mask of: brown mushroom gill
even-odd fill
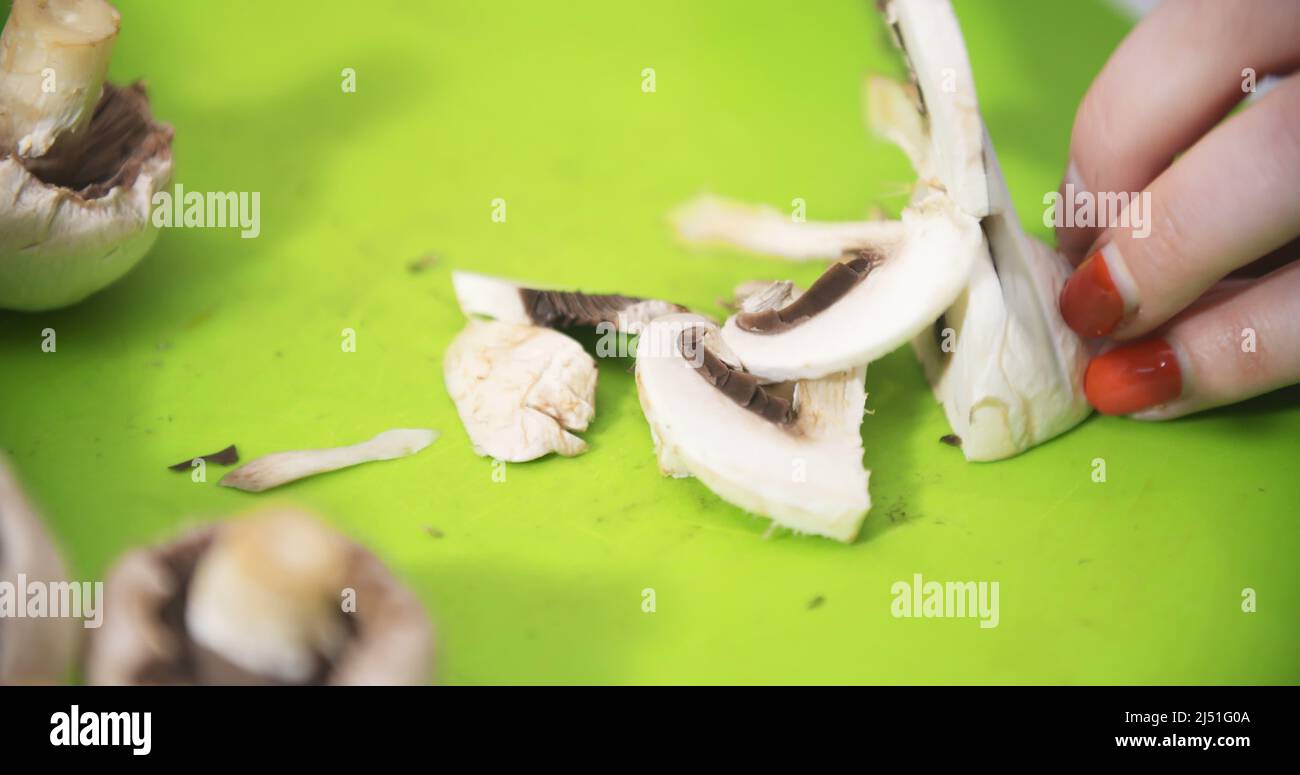
[[[580,292],[538,290],[521,287],[520,294],[525,310],[534,324],[542,327],[561,328],[580,326],[595,326],[601,323],[618,323],[619,313],[631,307],[649,301],[643,298],[606,294],[587,294]],[[683,307],[677,311],[685,311]]]
[[[741,313],[736,316],[736,325],[742,330],[757,334],[775,334],[787,331],[800,325],[830,307],[865,279],[882,258],[879,254],[869,251],[857,251],[854,258],[831,265],[812,285],[807,291],[792,302],[781,308]]]
[[[86,132],[80,136],[67,135],[67,141],[57,142],[44,157],[19,160],[29,172],[43,182],[75,191],[83,200],[99,199],[117,186],[130,188],[146,163],[160,154],[169,154],[173,131],[171,127],[157,123],[153,120],[144,86],[138,83],[123,87],[106,83]]]
[[[763,387],[754,376],[731,368],[707,348],[703,340],[703,330],[697,327],[691,327],[683,331],[678,338],[678,347],[681,354],[697,373],[735,403],[769,421],[779,425],[789,425],[795,423],[796,417],[792,402]]]

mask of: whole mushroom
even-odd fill
[[[88,683],[119,685],[158,684],[414,684],[427,682],[433,653],[431,626],[419,601],[373,554],[301,510],[281,506],[267,508],[228,522],[198,528],[167,544],[128,552],[110,572],[106,583],[103,624],[90,638],[85,667]]]
[[[32,311],[56,308],[76,303],[119,279],[143,257],[158,237],[151,221],[152,197],[170,182],[172,129],[153,120],[143,85],[121,87],[104,82],[121,15],[104,0],[15,0],[0,40],[0,308]]]

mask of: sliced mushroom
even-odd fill
[[[699,315],[680,314],[656,318],[638,338],[636,376],[640,401],[651,430],[662,473],[676,477],[695,476],[724,500],[794,530],[847,542],[854,539],[870,506],[867,471],[862,466],[863,449],[859,429],[865,408],[864,368],[781,386],[764,386],[753,376],[728,366],[722,357],[727,354],[717,324]]]
[[[108,574],[103,625],[91,635],[85,666],[87,681],[96,684],[413,684],[426,682],[432,659],[432,630],[421,604],[369,551],[329,529],[308,513],[280,506],[220,524],[198,528],[165,545],[127,553]]]
[[[870,361],[910,338],[968,460],[995,460],[1015,455],[1076,425],[1091,412],[1080,388],[1090,348],[1066,327],[1054,304],[1070,268],[1062,257],[1022,232],[979,112],[972,77],[958,23],[947,0],[888,0],[882,7],[912,73],[913,83],[904,85],[873,77],[867,87],[869,124],[908,154],[920,177],[912,207],[904,211],[902,241],[924,246],[911,254],[928,256],[932,262],[892,260],[916,272],[890,289],[868,290],[891,264],[886,261],[827,309],[842,313],[872,308],[890,321],[882,326],[824,325],[833,315],[803,316],[806,305],[775,315],[781,321],[811,318],[795,326],[774,325],[775,336],[741,329],[739,315],[728,321],[723,336],[752,373],[772,379],[788,379],[843,365],[846,352],[850,363]],[[722,240],[749,250],[796,258],[830,257],[865,247],[850,238],[851,225],[795,223],[770,210],[761,218],[744,205],[688,206],[689,218],[677,217],[678,230],[684,237]],[[917,208],[946,209],[951,228],[925,234],[905,226],[918,220]],[[838,269],[839,278],[827,280],[837,292],[851,279]],[[953,244],[945,251],[928,251],[944,240]],[[945,252],[953,264],[933,261]],[[978,223],[973,240],[969,223]],[[948,285],[957,276],[962,287]]]
[[[1023,232],[978,109],[973,79],[957,20],[947,0],[893,0],[885,5],[886,16],[907,56],[921,99],[914,99],[915,89],[880,78],[871,78],[867,90],[869,117],[874,130],[898,143],[910,157],[921,179],[916,197],[927,197],[933,189],[948,191],[971,216],[979,217],[986,241],[977,256],[968,287],[932,330],[914,338],[914,348],[968,460],[994,460],[1010,457],[1072,428],[1091,412],[1081,388],[1089,347],[1063,323],[1055,302],[1071,268],[1063,257]]]
[[[51,584],[67,581],[65,566],[40,518],[20,487],[4,456],[0,454],[0,581],[20,595],[27,594],[27,586],[21,582]],[[66,678],[77,642],[80,625],[74,618],[38,617],[0,615],[0,685],[61,683]]]
[[[477,454],[511,462],[534,460],[552,452],[572,457],[587,450],[586,442],[568,431],[584,431],[593,417],[597,371],[594,359],[574,340],[550,328],[493,321],[471,320],[448,348],[444,357],[444,380]]]
[[[767,379],[783,380],[819,377],[865,365],[885,355],[929,327],[967,285],[969,273],[982,241],[977,220],[959,211],[948,197],[936,193],[903,211],[901,240],[854,246],[841,263],[833,265],[805,294],[782,309],[734,315],[724,326],[722,336],[750,372]]]
[[[460,307],[466,315],[481,315],[504,323],[527,324],[553,328],[595,327],[603,323],[612,325],[618,332],[636,333],[651,320],[661,315],[685,311],[685,307],[664,301],[609,294],[588,294],[576,291],[538,290],[484,275],[458,271],[451,276]]]
[[[0,308],[42,310],[73,304],[120,278],[150,249],[158,234],[151,221],[153,195],[168,184],[171,174],[171,128],[153,121],[143,86],[119,87],[103,82],[119,23],[118,12],[102,0],[16,0],[0,39]]]

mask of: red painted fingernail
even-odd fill
[[[1094,251],[1092,255],[1077,268],[1067,281],[1062,291],[1059,304],[1064,321],[1079,335],[1089,337],[1102,337],[1108,335],[1123,320],[1125,308],[1124,301],[1114,283],[1101,251]]]
[[[1182,376],[1175,352],[1165,339],[1152,339],[1123,346],[1095,358],[1088,365],[1084,379],[1084,389],[1089,402],[1101,413],[1109,415],[1126,415],[1169,402],[1179,397],[1182,391]]]

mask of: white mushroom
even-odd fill
[[[666,476],[695,476],[724,500],[794,530],[847,542],[853,540],[870,506],[867,471],[862,466],[863,451],[859,429],[865,406],[865,367],[795,384],[788,398],[777,386],[763,388],[754,377],[727,365],[725,349],[715,323],[699,315],[680,314],[656,318],[638,338],[636,376],[640,401],[651,430],[661,469]]]
[[[0,308],[39,310],[72,304],[118,279],[148,251],[158,235],[150,220],[153,195],[169,183],[172,129],[153,121],[142,86],[118,87],[103,82],[119,23],[118,12],[102,0],[16,0],[0,39]]]
[[[348,635],[341,612],[348,562],[348,545],[343,538],[312,518],[295,511],[280,510],[234,520],[222,528],[196,564],[186,597],[185,626],[197,645],[211,650],[241,669],[289,683],[304,683],[321,670],[321,662],[334,662]]]
[[[16,605],[17,597],[27,595],[27,583],[48,584],[66,583],[67,576],[64,564],[41,519],[24,493],[4,456],[0,453],[0,583],[10,587],[7,604],[0,601],[0,685],[60,683],[65,680],[77,642],[79,623],[74,618],[21,616],[7,606]]]
[[[91,684],[413,684],[427,681],[433,654],[431,626],[420,602],[370,551],[340,535],[306,512],[278,505],[223,523],[201,526],[166,543],[129,552],[116,562],[106,578],[103,627],[92,631],[86,652],[85,677]]]
[[[914,348],[968,460],[994,460],[1010,457],[1070,429],[1091,413],[1081,386],[1089,354],[1088,346],[1064,324],[1055,303],[1071,267],[1063,257],[1023,232],[978,109],[971,71],[957,21],[947,0],[891,0],[885,12],[906,52],[922,97],[919,104],[907,86],[872,77],[867,88],[869,119],[875,130],[898,143],[911,158],[921,180],[916,197],[927,197],[931,188],[951,193],[970,215],[980,217],[986,241],[977,258],[968,287],[932,330],[915,338]],[[945,337],[954,345],[944,350]]]
[[[529,461],[553,452],[572,457],[587,450],[586,442],[568,431],[584,431],[593,417],[597,371],[594,359],[574,340],[554,330],[533,325],[471,320],[448,348],[444,357],[444,376],[447,389],[478,454],[510,462]]]

